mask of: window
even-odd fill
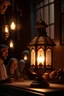
[[[38,4],[36,4],[36,22],[40,20],[40,12],[41,14],[42,19],[48,26],[46,29],[47,35],[52,39],[54,39],[54,0],[40,0],[42,1]]]
[[[61,15],[60,17],[62,18],[60,18],[61,22],[60,26],[61,32],[60,37],[61,35],[60,40],[60,44],[63,45],[64,45],[64,0],[61,0],[60,5],[61,3],[61,13],[60,11]]]

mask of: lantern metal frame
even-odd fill
[[[37,34],[28,45],[28,46],[30,50],[31,53],[31,50],[34,46],[35,50],[35,60],[36,58],[35,63],[35,68],[34,68],[36,72],[36,69],[39,69],[37,63],[37,54],[38,50],[37,48],[39,45],[41,49],[43,45],[44,50],[44,54],[45,58],[44,63],[44,67],[42,67],[46,70],[47,69],[52,69],[53,67],[53,63],[52,65],[53,61],[52,62],[53,58],[53,48],[55,45],[55,44],[49,36],[47,36],[47,34],[46,30],[47,24],[43,21],[40,19],[37,23],[35,27],[36,29],[37,27]],[[46,67],[46,51],[48,47],[51,51],[51,66]],[[30,58],[31,58],[31,57],[30,56]],[[30,59],[30,61],[31,61],[31,60]]]

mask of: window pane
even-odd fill
[[[41,13],[41,17],[43,21],[43,8],[42,8],[36,11],[36,22],[40,20],[40,15]]]
[[[49,25],[46,29],[47,35],[48,37],[49,35]]]
[[[36,13],[36,22],[40,20],[40,10],[37,10]]]
[[[43,8],[39,9],[41,10],[41,17],[43,21]]]
[[[43,20],[47,25],[48,23],[48,15],[49,17],[48,12],[48,6],[44,7],[44,20]]]
[[[40,8],[40,4],[38,4],[37,6],[36,4],[36,9]]]
[[[54,4],[52,4],[49,6],[50,10],[50,23],[54,23]]]
[[[54,2],[54,0],[49,0],[49,3]]]
[[[41,8],[43,6],[43,2],[41,2],[40,5]]]
[[[61,12],[64,12],[64,0],[61,0]]]
[[[48,4],[48,0],[44,0],[44,5]]]
[[[54,25],[51,25],[50,28],[50,38],[53,39],[54,39]]]
[[[36,9],[39,9],[37,8],[43,7],[43,2],[39,3],[41,4],[36,5]]]

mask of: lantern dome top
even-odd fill
[[[35,26],[37,29],[37,37],[36,35],[28,45],[29,46],[36,46],[40,45],[47,46],[55,46],[55,44],[50,37],[47,36],[46,27],[48,27],[48,25],[43,21],[42,20],[41,18],[36,24],[36,26]]]
[[[44,37],[45,36],[38,36],[40,37],[37,36],[35,37],[34,37],[30,43],[29,42],[28,46],[35,46],[39,45],[50,46],[55,46],[55,44],[48,36]]]
[[[42,20],[41,18],[39,21],[37,21],[35,28],[45,28],[49,26],[43,21]]]

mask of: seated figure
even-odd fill
[[[4,65],[4,60],[6,60],[8,56],[8,46],[3,44],[0,44],[0,83],[5,83],[10,81],[8,78],[6,68],[5,63]]]
[[[26,64],[24,60],[22,59],[20,60],[19,61],[18,68],[21,78],[22,76],[25,80],[28,79],[27,71],[26,66]]]
[[[7,68],[6,66],[7,70],[7,73],[9,78],[11,78],[12,82],[17,81],[24,81],[24,79],[20,77],[20,74],[18,70],[18,60],[15,58],[11,58],[8,63]]]

